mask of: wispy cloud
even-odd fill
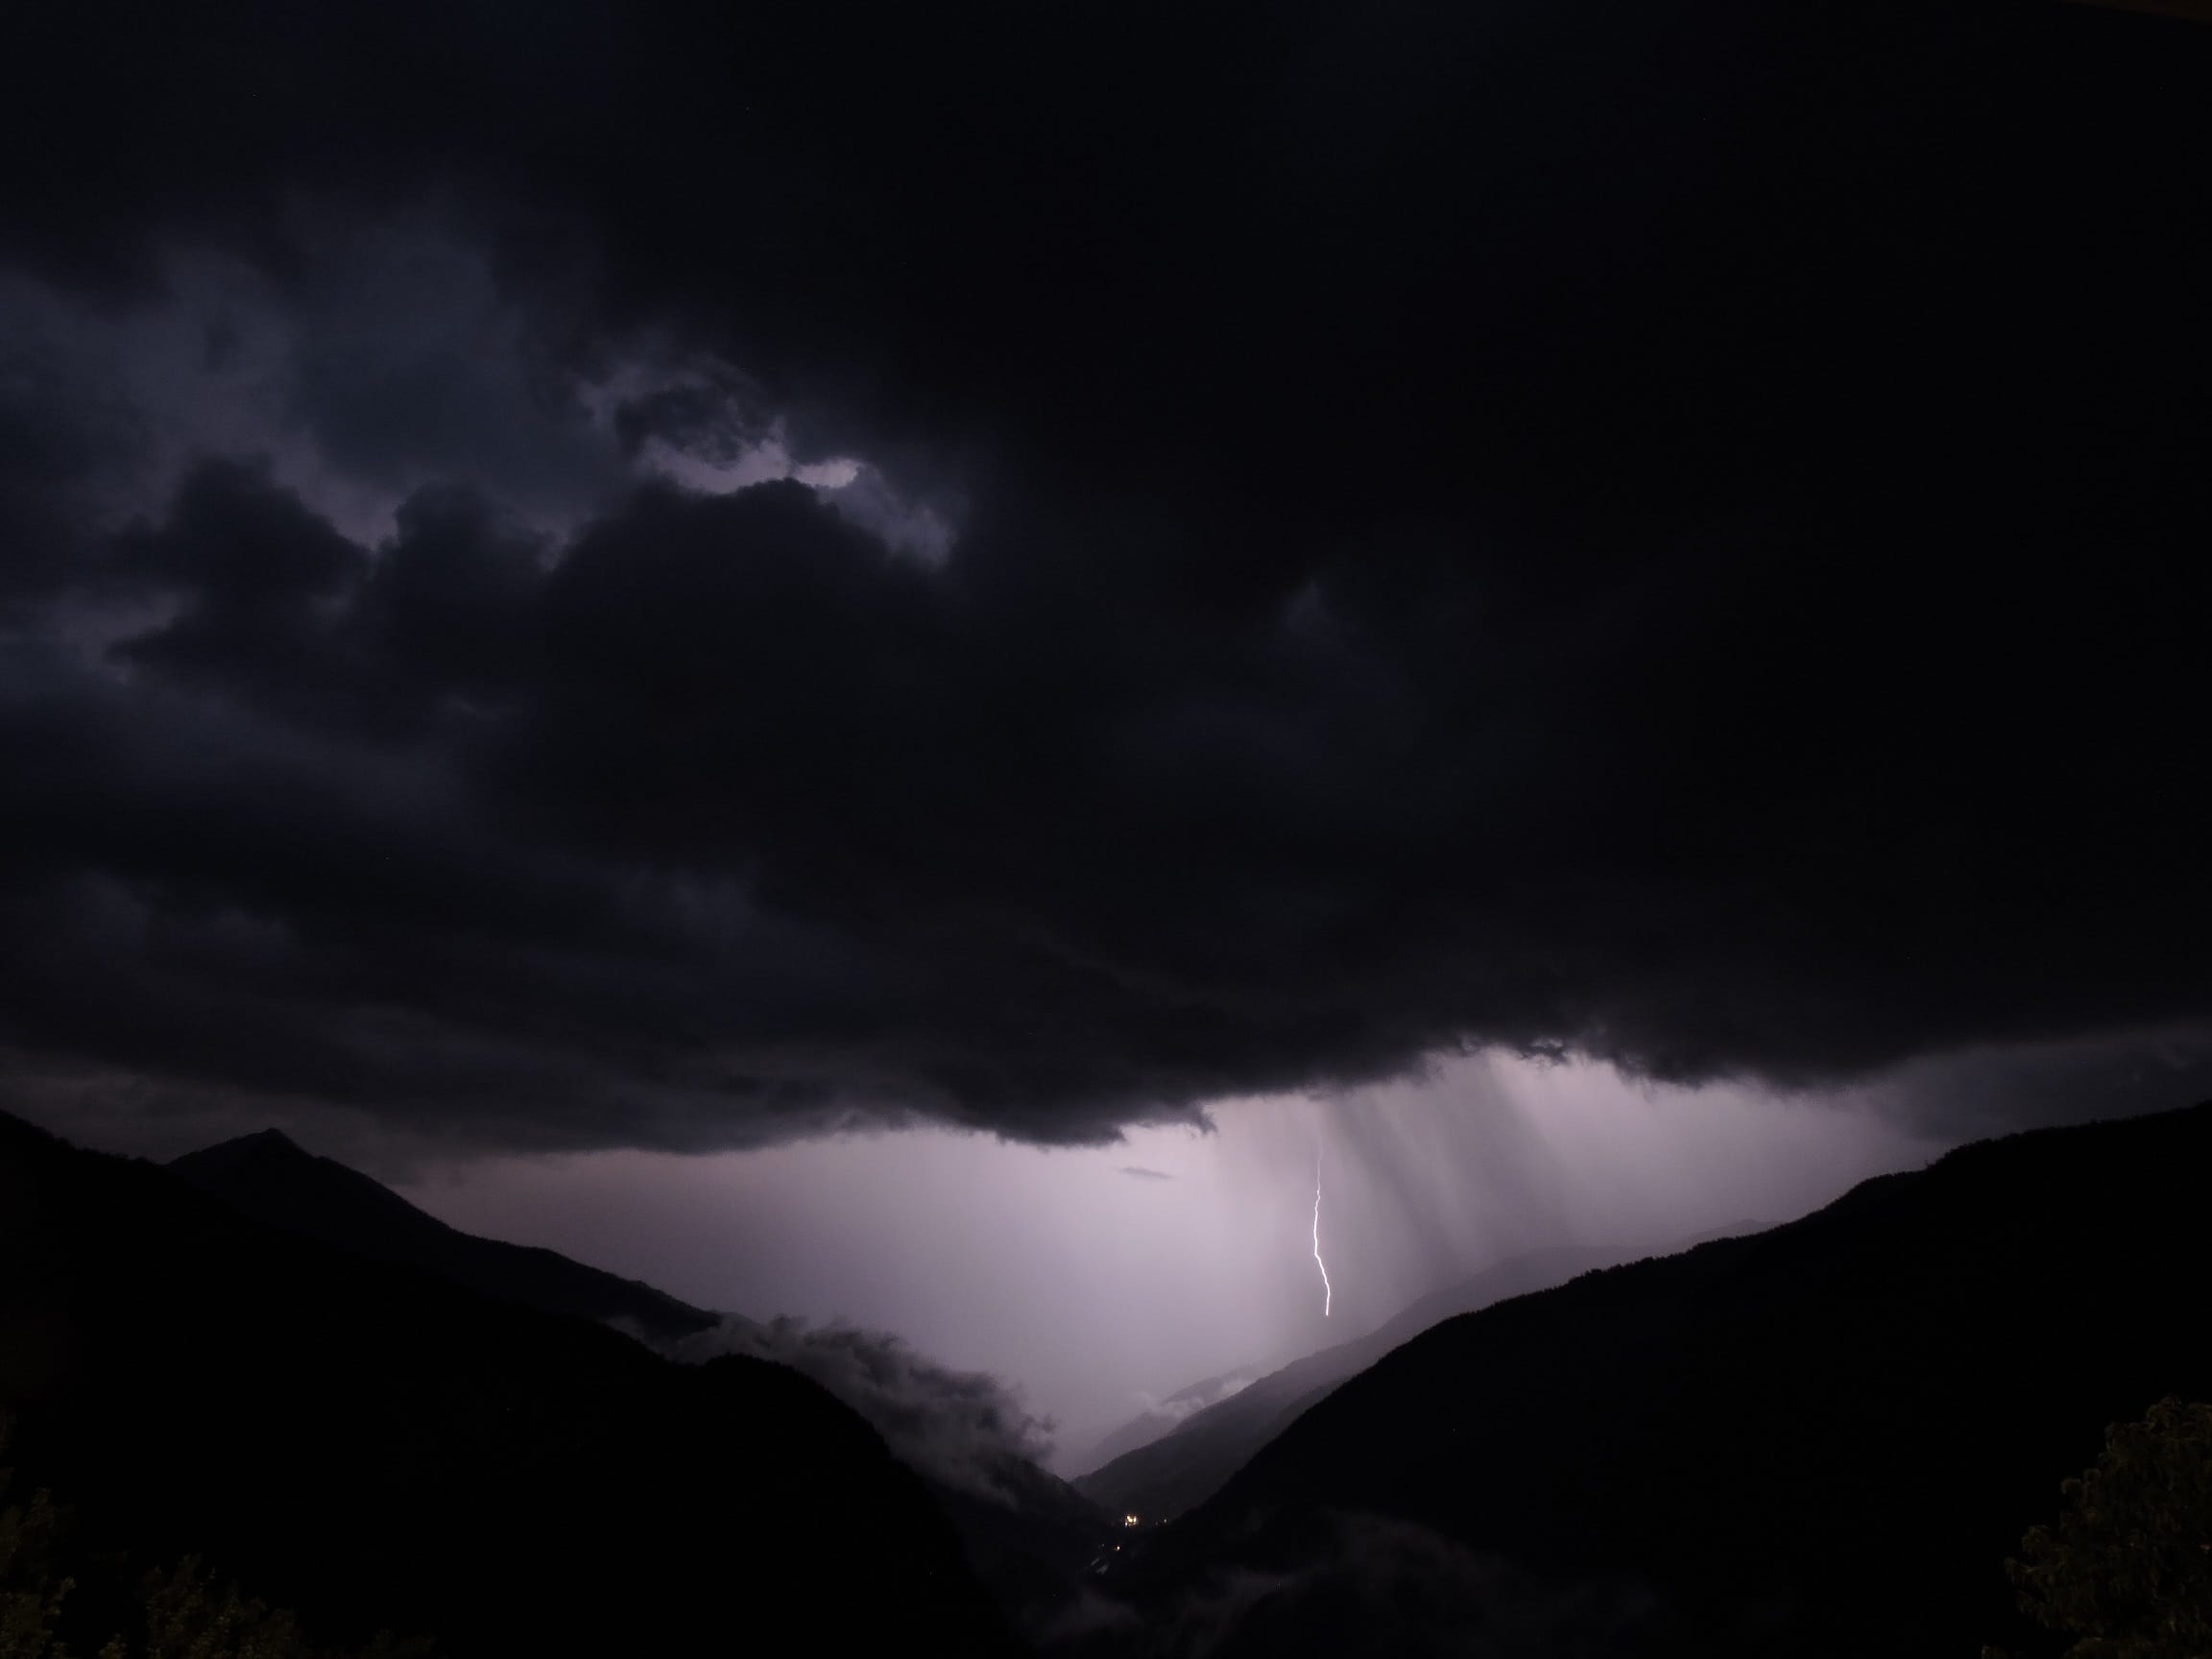
[[[987,1499],[1007,1503],[1027,1486],[1051,1451],[1051,1422],[1031,1415],[1012,1388],[988,1374],[956,1371],[917,1353],[897,1335],[836,1324],[818,1326],[784,1316],[763,1325],[732,1314],[718,1327],[662,1348],[677,1359],[695,1363],[729,1353],[781,1362],[806,1375],[865,1418],[881,1433],[894,1455],[926,1477]]]

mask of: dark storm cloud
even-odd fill
[[[131,18],[34,5],[12,14],[0,132],[21,172],[0,255],[85,322],[8,331],[0,427],[5,1035],[37,1064],[124,1069],[160,1088],[342,1101],[487,1142],[713,1144],[916,1112],[1027,1137],[1085,1137],[1226,1094],[1374,1077],[1466,1044],[1588,1052],[1655,1076],[1826,1084],[2036,1046],[2200,1042],[2211,879],[2186,803],[2200,706],[2208,231],[2194,149],[2207,36],[2089,11],[1674,4],[1162,14],[1102,10],[596,7],[291,9],[235,3]],[[80,337],[202,306],[193,259],[239,271],[186,373],[97,396]],[[709,496],[648,482],[657,455],[725,469],[770,445],[867,464],[845,492],[782,482]],[[273,344],[261,438],[202,417],[241,340]],[[2090,1067],[2033,1113],[2080,1111],[2111,1068]],[[153,503],[123,486],[180,456]]]

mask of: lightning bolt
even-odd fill
[[[1317,1142],[1316,1158],[1316,1183],[1312,1223],[1312,1254],[1324,1283],[1324,1317],[1329,1316],[1333,1296],[1333,1290],[1319,1246],[1319,1223],[1322,1190],[1321,1177],[1322,1169],[1322,1156],[1320,1146]]]

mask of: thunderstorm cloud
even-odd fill
[[[1297,6],[1205,24],[1083,6],[691,8],[553,0],[529,24],[481,3],[224,0],[209,8],[21,6],[0,28],[0,142],[12,161],[0,285],[0,1080],[25,1110],[166,1121],[341,1108],[479,1147],[724,1146],[927,1118],[1038,1142],[1099,1140],[1233,1097],[1385,1079],[1456,1050],[1588,1055],[1646,1077],[1828,1088],[1887,1082],[1933,1123],[2184,1098],[2212,1071],[2212,880],[2194,793],[2207,518],[2201,134],[2178,121],[2212,37],[2080,9],[1966,5]]]

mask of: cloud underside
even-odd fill
[[[1375,1079],[1466,1046],[1598,1056],[1650,1077],[1831,1085],[2038,1044],[2084,1056],[2052,1113],[2201,1065],[2208,865],[2191,796],[2201,681],[2206,232],[2192,138],[2208,37],[2085,10],[1765,8],[1677,0],[1592,27],[1580,5],[1192,33],[966,6],[846,29],[835,6],[660,27],[638,7],[552,6],[520,44],[487,12],[388,4],[317,21],[244,3],[132,24],[154,76],[112,73],[108,22],[49,17],[0,134],[31,172],[0,252],[22,294],[0,379],[0,1035],[16,1090],[158,1112],[333,1102],[482,1145],[736,1145],[849,1122],[929,1118],[1037,1140],[1093,1140],[1227,1095]],[[245,272],[217,304],[177,273]]]

